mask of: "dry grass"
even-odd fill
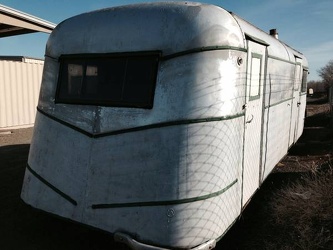
[[[333,169],[332,162],[323,165],[319,170],[308,174],[297,181],[286,186],[274,195],[274,203],[272,203],[272,222],[284,236],[280,248],[273,247],[273,249],[333,249]]]
[[[306,250],[325,249],[333,249],[333,173],[332,144],[332,128],[328,128],[330,112],[330,106],[326,103],[318,103],[316,104],[307,106],[307,118],[305,122],[307,126],[300,141],[301,145],[296,146],[295,154],[289,154],[277,167],[275,172],[286,173],[296,172],[301,177],[289,182],[281,188],[274,192],[269,206],[271,215],[271,227],[276,234],[264,242],[264,249],[277,249],[287,250],[302,249]]]
[[[313,105],[308,105],[306,109],[307,113],[307,117],[310,117],[318,114],[318,113],[322,114],[326,114],[329,115],[330,113],[330,107],[327,102],[323,104]]]

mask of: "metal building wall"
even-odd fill
[[[14,60],[0,60],[0,130],[33,126],[35,120],[36,110],[44,62],[43,60],[32,59],[21,57],[20,61]]]

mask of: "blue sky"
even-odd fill
[[[225,0],[206,0],[200,2],[215,4],[235,13],[246,20],[263,30],[268,32],[271,28],[277,28],[279,35],[279,39],[301,52],[307,57],[310,67],[310,71],[309,80],[320,80],[317,70],[326,65],[329,60],[333,60],[333,0]],[[121,1],[117,0],[113,1],[103,0],[34,0],[25,1],[19,0],[0,0],[0,4],[19,10],[46,20],[56,24],[70,17],[81,13],[103,8],[133,3],[148,2],[143,0],[125,0]],[[45,44],[48,38],[47,34],[37,33],[0,39],[0,55],[18,55],[42,58],[44,57]]]

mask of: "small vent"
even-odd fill
[[[278,38],[278,34],[277,29],[271,29],[270,31],[270,35],[276,38],[277,40]]]

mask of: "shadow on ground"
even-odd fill
[[[128,249],[123,246],[115,243],[110,235],[102,232],[55,217],[32,208],[24,203],[20,198],[20,194],[24,175],[25,167],[27,161],[29,148],[29,144],[5,146],[0,147],[0,157],[1,161],[0,170],[0,196],[2,201],[0,209],[0,249],[9,250],[74,250],[78,249],[83,250],[87,249],[91,250],[116,249],[123,250]]]

